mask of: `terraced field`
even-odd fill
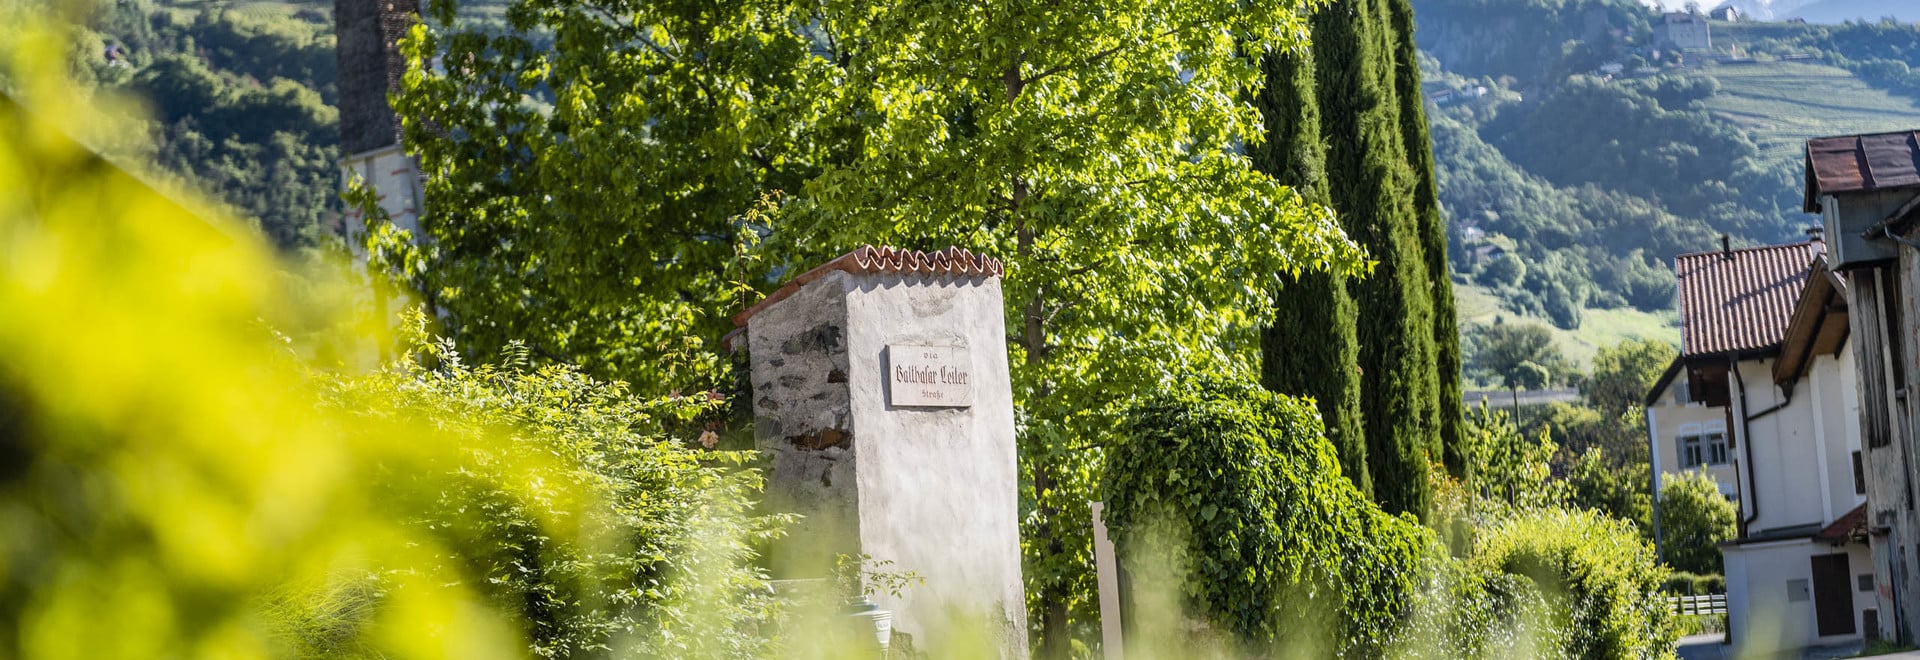
[[[1806,139],[1817,136],[1904,130],[1920,128],[1920,104],[1872,87],[1842,69],[1809,62],[1776,61],[1744,64],[1714,64],[1692,69],[1697,73],[1714,76],[1723,84],[1722,92],[1706,104],[1711,110],[1747,128],[1769,158],[1799,159]]]

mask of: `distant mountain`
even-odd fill
[[[1815,0],[1728,0],[1720,3],[1702,2],[1701,6],[1711,9],[1716,9],[1726,6],[1733,6],[1742,16],[1757,20],[1783,20],[1791,12],[1802,6],[1809,4]],[[1683,10],[1686,4],[1686,0],[1665,0],[1659,4],[1665,9],[1673,11]]]
[[[1920,21],[1920,7],[1911,0],[1818,0],[1799,7],[1787,14],[1786,18],[1801,18],[1811,23],[1833,24],[1853,20],[1875,21],[1889,15],[1902,22]]]

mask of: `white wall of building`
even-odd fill
[[[1745,481],[1741,505],[1749,536],[1764,535],[1772,530],[1827,525],[1865,501],[1865,496],[1854,491],[1851,452],[1859,448],[1857,407],[1848,393],[1852,380],[1844,380],[1851,358],[1842,361],[1829,355],[1818,357],[1808,376],[1795,384],[1791,398],[1772,382],[1772,359],[1744,361],[1739,368],[1745,388],[1744,412],[1738,384],[1734,387],[1733,402],[1739,445],[1735,450]],[[1780,409],[1743,423],[1740,417],[1758,414],[1784,404]]]
[[[1860,638],[1863,610],[1874,606],[1873,593],[1858,591],[1858,576],[1872,573],[1872,562],[1867,547],[1857,544],[1835,547],[1809,538],[1724,547],[1728,588],[1728,620],[1736,656],[1759,654]],[[1818,634],[1812,578],[1812,557],[1843,552],[1849,556],[1848,588],[1853,600],[1854,634],[1822,637]]]
[[[399,229],[417,232],[424,197],[419,170],[413,159],[405,154],[397,145],[376,150],[351,155],[342,160],[342,190],[353,180],[364,181],[376,194],[379,205]],[[345,236],[356,237],[360,236],[364,218],[358,208],[348,207],[345,212]],[[350,240],[349,245],[358,252],[359,244]]]
[[[1812,388],[1816,401],[1814,410],[1819,416],[1818,424],[1825,451],[1826,493],[1823,502],[1829,521],[1845,515],[1866,502],[1863,479],[1857,484],[1852,455],[1861,450],[1860,414],[1857,389],[1853,386],[1856,370],[1849,343],[1837,356],[1831,354],[1818,356],[1801,386]]]
[[[1726,408],[1688,402],[1685,395],[1687,383],[1683,375],[1671,383],[1656,404],[1648,408],[1646,412],[1653,443],[1650,452],[1656,477],[1661,485],[1687,471],[1704,471],[1720,485],[1721,492],[1732,497],[1738,493],[1735,470],[1730,449],[1727,462],[1701,466],[1683,465],[1680,449],[1681,438],[1686,435],[1726,432]]]
[[[1774,384],[1772,358],[1740,362],[1738,380],[1731,384],[1736,441],[1735,457],[1742,481],[1741,519],[1747,523],[1742,541],[1722,547],[1728,588],[1729,623],[1737,654],[1763,653],[1861,637],[1866,609],[1882,607],[1875,591],[1873,554],[1865,544],[1836,545],[1809,537],[1866,502],[1855,483],[1852,456],[1860,447],[1859,408],[1853,382],[1853,359],[1844,348],[1841,354],[1814,356],[1807,374],[1794,383],[1791,392]],[[1815,556],[1845,552],[1848,558],[1847,590],[1852,597],[1853,633],[1819,637],[1811,562]],[[1781,534],[1793,535],[1782,540],[1751,541]],[[1859,590],[1861,575],[1867,575],[1867,590]]]

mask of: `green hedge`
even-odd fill
[[[1500,506],[1498,517],[1448,519],[1477,528],[1461,536],[1464,558],[1451,557],[1431,530],[1383,512],[1343,478],[1311,404],[1219,378],[1200,378],[1180,390],[1161,393],[1133,409],[1107,454],[1103,478],[1107,525],[1123,561],[1132,573],[1136,604],[1173,592],[1171,612],[1135,610],[1129,633],[1184,617],[1188,626],[1149,631],[1144,648],[1191,655],[1209,642],[1228,655],[1375,658],[1660,658],[1671,654],[1675,637],[1660,587],[1666,575],[1631,524],[1593,513],[1548,506]]]
[[[1367,501],[1342,473],[1313,406],[1245,383],[1203,377],[1191,386],[1160,394],[1132,411],[1118,441],[1108,449],[1103,480],[1107,524],[1120,554],[1136,573],[1171,570],[1183,610],[1243,650],[1255,653],[1316,651],[1362,657],[1378,656],[1411,611],[1424,559],[1436,545],[1429,531],[1404,519],[1389,516]]]

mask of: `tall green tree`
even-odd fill
[[[1431,300],[1435,356],[1434,369],[1437,386],[1437,446],[1433,450],[1453,476],[1465,477],[1472,466],[1463,444],[1464,399],[1460,381],[1463,366],[1448,257],[1446,219],[1440,204],[1432,143],[1425,114],[1417,47],[1414,40],[1415,24],[1411,0],[1387,0],[1394,46],[1394,77],[1403,146],[1414,178],[1413,198]]]
[[[1316,14],[1312,20],[1313,46],[1323,134],[1328,143],[1327,164],[1330,199],[1344,229],[1379,261],[1371,276],[1354,282],[1350,289],[1357,304],[1358,363],[1367,382],[1360,399],[1374,497],[1387,510],[1425,515],[1429,499],[1427,460],[1439,448],[1436,359],[1431,283],[1413,196],[1414,177],[1404,152],[1395,87],[1393,27],[1382,0],[1343,0]]]
[[[1273,320],[1263,338],[1262,385],[1276,392],[1313,398],[1324,421],[1326,435],[1335,448],[1343,471],[1363,493],[1371,493],[1366,447],[1359,408],[1360,378],[1354,302],[1348,293],[1346,276],[1317,270],[1285,279],[1275,296]],[[1254,98],[1265,119],[1266,141],[1248,151],[1255,167],[1294,189],[1309,202],[1327,204],[1325,160],[1311,50],[1301,49],[1271,52],[1264,61],[1265,88]]]
[[[1064,656],[1075,630],[1092,635],[1094,604],[1087,525],[1101,440],[1130,393],[1171,387],[1179,367],[1250,372],[1276,276],[1313,268],[1356,269],[1363,259],[1333,221],[1254,168],[1239,148],[1263,139],[1259,113],[1247,101],[1259,83],[1257,53],[1298,46],[1310,0],[1250,4],[1227,0],[1134,0],[1069,12],[1031,0],[980,5],[904,5],[876,0],[818,2],[723,0],[519,0],[506,8],[507,31],[419,29],[407,45],[414,64],[396,106],[429,180],[421,235],[388,258],[438,307],[461,343],[483,350],[522,336],[538,356],[574,360],[598,374],[670,382],[715,374],[658,374],[661,354],[698,348],[725,330],[720,311],[739,307],[734,284],[774,285],[766,270],[728,272],[736,237],[765,236],[766,263],[792,271],[866,242],[925,249],[957,244],[1002,257],[1019,435],[1030,620],[1042,656]],[[743,223],[741,214],[774,190],[784,199],[767,224]],[[452,25],[453,1],[437,1],[435,25]]]

